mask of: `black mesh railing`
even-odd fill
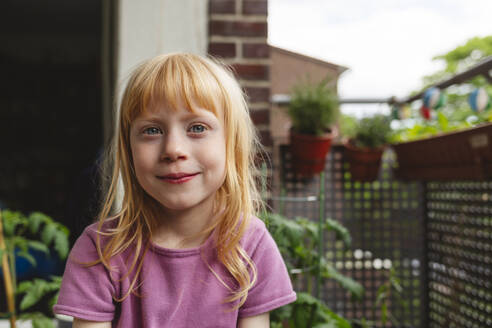
[[[342,246],[327,234],[325,248],[326,255],[339,271],[355,279],[364,286],[365,292],[363,301],[352,301],[346,291],[330,280],[324,281],[321,295],[325,302],[337,312],[348,318],[359,319],[363,318],[380,324],[382,318],[381,307],[376,305],[377,289],[387,282],[391,275],[400,281],[403,288],[400,299],[394,294],[390,299],[389,311],[396,321],[386,323],[386,327],[472,327],[483,328],[492,326],[492,182],[407,182],[394,179],[392,172],[395,154],[390,150],[386,151],[378,180],[373,182],[362,182],[352,181],[348,172],[348,164],[344,162],[342,146],[335,146],[328,157],[325,169],[326,202],[326,216],[340,222],[349,229],[353,242],[350,250],[344,250]],[[274,181],[274,191],[284,190],[287,197],[317,196],[319,185],[319,176],[308,179],[299,178],[291,171],[289,147],[282,147],[280,153],[280,181]],[[303,216],[318,221],[319,211],[317,202],[285,202],[273,201],[273,207],[289,217]],[[301,279],[296,288],[302,289],[304,285]]]

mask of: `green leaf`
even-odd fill
[[[314,297],[308,293],[303,292],[299,292],[298,294],[297,292],[297,299],[296,303],[307,304],[311,305],[315,305],[319,303],[319,300]]]
[[[67,256],[69,252],[69,243],[67,235],[62,231],[57,231],[54,235],[54,239],[55,249],[61,259],[65,259]]]
[[[378,293],[375,303],[377,305],[381,304],[381,302],[389,295],[385,292],[380,292],[382,293]]]
[[[332,322],[328,323],[323,323],[314,325],[313,328],[339,328],[339,326],[335,323],[337,322]]]
[[[337,270],[329,263],[322,261],[321,265],[323,269],[323,276],[327,278],[331,278],[338,282],[341,286],[349,291],[353,297],[359,300],[363,298],[362,297],[364,292],[364,288],[357,282],[351,278],[343,275]]]
[[[33,240],[29,240],[28,242],[27,240],[28,247],[38,251],[40,251],[46,254],[49,254],[49,248],[44,244],[38,241]]]
[[[35,319],[32,321],[32,324],[33,328],[55,328],[55,326],[53,320],[47,317],[43,318]]]
[[[0,263],[2,263],[3,258],[5,251],[5,250],[0,248]]]
[[[393,277],[389,279],[391,280],[390,281],[392,286],[397,292],[397,293],[401,293],[403,292],[403,288],[400,283],[399,280]]]
[[[28,289],[32,288],[33,284],[31,281],[24,281],[19,284],[18,285],[16,292],[19,294],[25,293]]]
[[[388,318],[388,311],[386,303],[383,303],[381,307],[381,321],[383,325],[385,325]]]
[[[45,288],[46,282],[42,280],[38,279],[35,279],[33,284],[32,287],[27,290],[24,297],[22,299],[20,304],[20,308],[21,310],[25,310],[38,302],[43,296],[45,292]]]
[[[17,255],[18,256],[23,258],[27,260],[32,266],[36,266],[36,259],[29,253],[24,251],[20,251],[16,253]]]
[[[3,225],[4,231],[4,235],[6,238],[11,237],[15,235],[16,228],[23,225],[24,224],[26,220],[24,216],[19,212],[15,212],[7,210],[3,211],[2,210]]]
[[[343,226],[338,222],[329,218],[327,218],[325,223],[325,227],[327,230],[331,230],[335,232],[337,239],[343,241],[346,247],[350,247],[351,243],[351,239],[349,231]]]
[[[47,245],[51,244],[51,243],[55,237],[57,230],[56,231],[56,226],[52,224],[48,224],[44,226],[41,237],[42,241]]]
[[[50,222],[53,220],[44,214],[39,212],[34,212],[29,215],[29,229],[32,234],[36,234],[39,232],[39,228],[42,223],[46,222]]]
[[[50,278],[53,282],[55,282],[59,284],[61,284],[62,280],[62,276],[57,276],[51,275]]]

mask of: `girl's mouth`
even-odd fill
[[[174,184],[180,184],[189,181],[199,174],[200,173],[172,173],[174,174],[169,174],[162,176],[158,176],[156,177],[163,181]]]

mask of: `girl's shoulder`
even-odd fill
[[[73,252],[78,252],[76,251],[84,252],[90,249],[95,249],[98,239],[101,243],[101,246],[105,244],[109,238],[108,233],[117,226],[117,219],[108,219],[103,222],[101,228],[99,222],[95,222],[86,227],[82,233],[77,239],[72,249]]]
[[[91,239],[95,239],[96,238],[98,234],[105,239],[104,237],[115,228],[117,227],[118,219],[119,218],[107,218],[103,223],[101,227],[99,221],[97,221],[87,226],[84,230],[80,237],[87,237]]]
[[[241,245],[248,253],[253,252],[258,246],[266,241],[267,243],[271,238],[271,237],[267,229],[265,224],[262,220],[255,216],[251,216],[248,223],[248,226],[241,240]]]

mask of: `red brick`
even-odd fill
[[[230,43],[210,42],[209,45],[208,53],[224,58],[228,58],[235,57],[236,55],[236,44],[234,43]]]
[[[260,139],[261,143],[265,146],[269,146],[273,145],[273,142],[270,131],[268,130],[263,130],[259,132]]]
[[[221,21],[213,20],[209,22],[209,35],[212,36],[216,35],[225,36],[233,36],[256,37],[267,37],[267,22],[252,22],[230,21]]]
[[[259,102],[269,102],[270,94],[270,89],[268,88],[254,87],[246,87],[244,89],[249,98],[250,103]]]
[[[235,1],[233,0],[209,0],[209,13],[212,14],[234,14],[235,12]]]
[[[269,66],[264,65],[244,64],[232,64],[232,68],[238,78],[248,80],[269,80]]]
[[[270,113],[269,109],[260,109],[258,110],[252,110],[250,114],[254,124],[257,125],[268,125],[270,122]]]
[[[268,44],[262,43],[245,43],[247,44],[243,44],[243,57],[248,58],[269,58],[270,52],[270,48]]]
[[[244,0],[243,3],[243,14],[248,15],[265,15],[265,17],[268,13],[268,2],[264,0],[254,0],[252,1],[248,0]]]

